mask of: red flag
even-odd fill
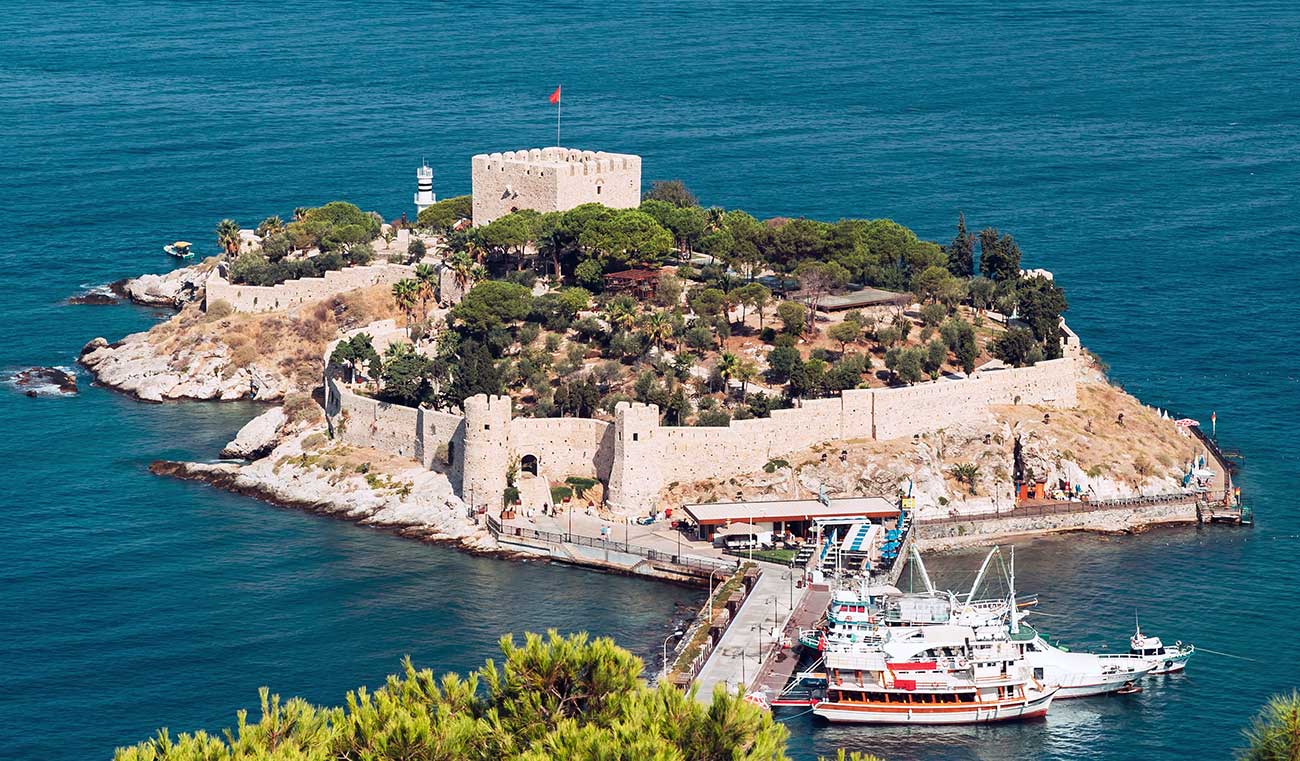
[[[557,86],[554,92],[549,96],[549,100],[550,104],[555,105],[559,104],[561,99],[561,86]]]

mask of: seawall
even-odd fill
[[[984,546],[1022,537],[1081,531],[1104,533],[1129,533],[1158,525],[1195,524],[1198,520],[1197,503],[1195,497],[1189,496],[1183,499],[1152,503],[1136,499],[1129,504],[1093,508],[1080,504],[1081,509],[1048,513],[1025,507],[999,516],[985,516],[917,522],[917,545],[923,551],[940,551],[969,546]]]

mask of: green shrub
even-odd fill
[[[214,321],[223,319],[233,314],[235,310],[229,302],[223,299],[218,299],[206,305],[205,314],[206,318],[210,321]]]
[[[596,479],[577,476],[570,476],[565,479],[565,483],[572,487],[574,493],[580,498],[584,496],[586,491],[594,487],[598,482]]]

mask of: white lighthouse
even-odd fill
[[[434,204],[436,200],[433,191],[433,170],[422,162],[422,166],[417,169],[417,191],[413,200],[417,210],[417,215],[426,208]]]

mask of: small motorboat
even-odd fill
[[[1136,694],[1142,692],[1143,688],[1132,681],[1128,681],[1121,688],[1116,691],[1117,694],[1124,695]]]
[[[194,255],[191,249],[191,243],[183,241],[176,241],[163,247],[164,251],[170,255],[179,258],[189,258]]]
[[[1152,665],[1151,675],[1169,674],[1184,670],[1195,651],[1194,646],[1180,641],[1171,646],[1166,646],[1159,637],[1145,636],[1142,632],[1139,624],[1130,640],[1130,654],[1144,658]]]

